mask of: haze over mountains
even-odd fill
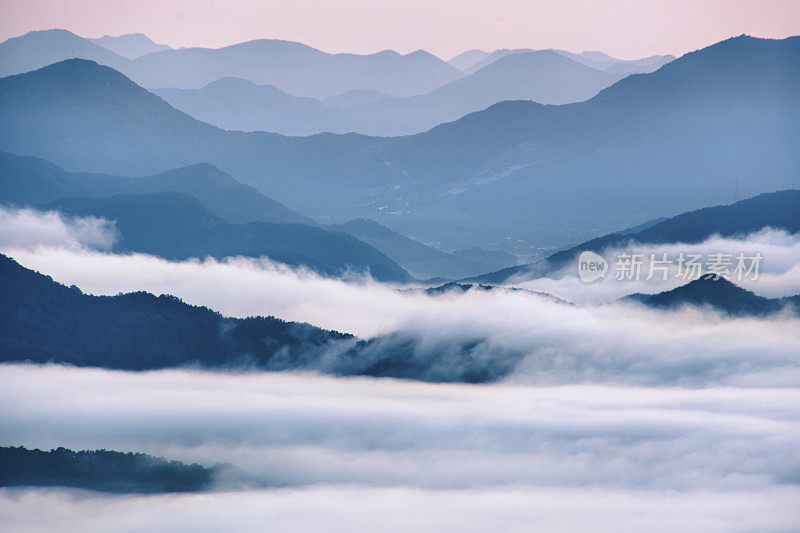
[[[142,33],[86,40],[62,29],[29,33],[0,44],[0,57],[11,61],[0,61],[0,73],[16,74],[65,59],[82,57],[116,69],[192,116],[225,129],[269,131],[289,135],[308,135],[321,132],[356,133],[385,136],[419,133],[441,123],[451,121],[504,100],[527,99],[546,104],[570,103],[587,99],[628,73],[650,71],[674,58],[666,56],[635,61],[621,61],[597,52],[574,54],[562,51],[498,50],[463,72],[421,51],[403,56],[388,51],[368,56],[325,54],[295,42],[260,40],[215,50],[170,48],[153,42]],[[523,55],[527,58],[508,59],[507,55]],[[570,58],[560,62],[550,56]],[[610,66],[623,66],[621,70],[612,70]]]
[[[583,101],[622,78],[622,74],[605,72],[579,64],[555,52],[541,51],[507,56],[464,78],[446,84],[424,95],[404,98],[386,96],[366,102],[335,108],[313,99],[292,97],[273,86],[258,86],[245,80],[226,78],[214,82],[199,90],[177,89],[159,89],[152,91],[175,107],[201,120],[225,129],[270,131],[290,135],[308,135],[320,132],[346,133],[351,132],[383,136],[419,133],[445,122],[450,122],[474,111],[478,111],[504,100],[530,100],[545,104],[560,104]]]
[[[457,279],[492,270],[492,265],[508,266],[516,263],[514,256],[505,252],[474,249],[456,250],[449,253],[428,246],[404,236],[368,219],[356,219],[345,223],[325,226],[333,230],[345,232],[374,247],[400,264],[418,279],[424,280],[437,277]]]
[[[645,226],[619,231],[590,240],[568,249],[559,251],[536,263],[515,266],[472,278],[475,282],[501,284],[513,279],[517,281],[552,275],[574,263],[581,252],[588,250],[600,254],[606,249],[624,247],[630,243],[649,244],[678,243],[695,244],[713,236],[728,237],[741,237],[768,228],[785,231],[790,234],[800,232],[800,190],[786,190],[760,195],[730,204],[704,208],[668,218],[655,220]]]
[[[115,36],[106,35],[100,38],[88,39],[96,44],[128,59],[134,59],[146,54],[172,49],[169,46],[155,43],[145,35],[140,33]]]
[[[172,170],[153,176],[138,178],[70,173],[43,160],[0,152],[0,204],[29,207],[80,217],[93,216],[113,222],[119,234],[113,246],[114,251],[148,253],[171,259],[241,256],[263,257],[292,266],[303,266],[324,274],[335,276],[367,271],[377,280],[406,282],[412,279],[403,268],[377,250],[346,233],[318,228],[313,221],[287,208],[249,187],[240,184],[211,165],[201,164]]]
[[[218,49],[186,48],[149,53],[132,59],[117,54],[95,43],[64,30],[48,30],[29,33],[0,43],[0,75],[15,74],[35,69],[63,59],[76,58],[89,59],[123,72],[142,86],[153,88],[200,88],[223,77],[238,77],[259,84],[273,84],[294,96],[324,98],[356,89],[371,89],[401,96],[422,94],[462,76],[461,72],[434,56],[421,50],[404,55],[389,50],[369,55],[329,54],[300,43],[266,39],[251,41]]]
[[[671,55],[658,55],[636,60],[620,60],[598,51],[585,51],[577,54],[563,50],[547,50],[561,55],[581,64],[595,69],[622,74],[647,73],[654,71],[676,58]],[[511,55],[532,53],[537,51],[532,49],[499,49],[492,52],[486,52],[479,50],[472,50],[462,53],[447,62],[467,74],[473,73],[504,57]]]
[[[682,57],[652,73],[627,77],[585,102],[561,106],[545,106],[531,102],[504,102],[418,135],[395,138],[373,138],[356,135],[321,135],[293,139],[273,134],[227,132],[202,123],[178,111],[111,69],[75,59],[36,71],[0,80],[0,94],[6,104],[0,112],[0,148],[16,153],[37,155],[72,170],[131,175],[151,174],[199,162],[210,162],[243,182],[318,221],[336,223],[355,218],[369,218],[424,242],[439,242],[445,250],[509,243],[518,254],[534,247],[560,247],[654,218],[732,200],[737,176],[744,196],[797,186],[800,155],[795,148],[800,138],[800,45],[800,39],[771,40],[737,37]]]
[[[115,249],[153,253],[163,257],[175,258],[234,255],[261,256],[296,266],[303,265],[323,273],[335,275],[350,271],[370,271],[373,276],[384,281],[409,281],[403,267],[420,279],[437,277],[458,278],[482,273],[515,264],[515,258],[509,254],[472,249],[449,254],[415,241],[368,220],[356,220],[320,229],[314,221],[265,196],[255,189],[241,184],[212,165],[206,163],[170,170],[156,175],[136,178],[84,173],[70,173],[42,159],[0,152],[0,205],[60,210],[66,214],[102,217],[115,222],[122,235]],[[357,242],[339,233],[348,234],[363,242]],[[149,212],[147,220],[140,217]]]
[[[140,194],[166,192],[188,193],[200,200],[218,216],[228,222],[236,223],[253,222],[316,224],[311,219],[289,209],[251,187],[242,184],[212,165],[205,163],[169,170],[156,175],[135,178],[87,173],[71,173],[40,158],[19,156],[0,151],[0,203],[19,206],[34,206],[69,197],[105,197],[122,194]]]
[[[0,44],[0,76],[7,76],[41,68],[50,64],[72,58],[83,58],[92,60],[119,70],[125,68],[131,61],[90,40],[79,37],[65,30],[54,29],[34,31],[18,37],[9,39]]]

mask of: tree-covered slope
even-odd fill
[[[202,491],[211,487],[216,468],[206,468],[197,464],[188,465],[178,461],[170,461],[140,453],[125,453],[106,450],[84,451],[74,451],[60,447],[49,451],[3,446],[0,450],[0,487],[30,486],[41,487],[67,487],[115,493],[161,493]]]
[[[194,363],[209,366],[252,364],[269,369],[275,355],[280,354],[281,361],[275,364],[281,368],[318,354],[329,342],[350,339],[348,335],[324,330],[305,324],[286,322],[273,317],[227,318],[207,308],[188,305],[179,299],[168,295],[155,296],[144,292],[117,295],[112,297],[86,295],[76,287],[66,287],[41,274],[24,268],[5,255],[0,255],[0,360],[68,363],[78,365],[135,370],[174,367]]]

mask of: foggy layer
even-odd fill
[[[263,522],[278,531],[331,529],[362,531],[412,529],[422,524],[434,530],[526,529],[532,522],[553,531],[638,529],[695,531],[790,530],[796,524],[800,477],[800,389],[682,388],[609,387],[596,385],[541,387],[505,385],[438,385],[384,379],[324,377],[306,374],[274,373],[231,374],[181,370],[136,373],[62,367],[0,364],[0,402],[4,407],[0,430],[4,446],[130,449],[201,464],[227,463],[211,494],[155,496],[109,496],[53,489],[0,489],[0,509],[7,524],[42,530],[55,523],[66,531],[146,530],[165,519],[190,529],[244,529]]]
[[[639,531],[658,533],[689,532],[718,533],[769,531],[778,533],[795,531],[798,517],[795,509],[800,493],[796,487],[783,487],[760,491],[698,492],[648,492],[620,490],[565,490],[554,488],[533,489],[517,487],[492,490],[434,491],[403,487],[386,488],[329,486],[325,485],[299,489],[269,490],[185,495],[114,497],[63,490],[18,490],[0,489],[0,511],[5,525],[11,530],[50,533],[55,523],[60,531],[82,533],[115,531],[135,533],[160,530],[166,522],[174,529],[189,531],[250,531],[267,527],[273,532],[324,531],[336,533],[369,532],[450,531],[483,533],[487,531],[528,532],[534,523],[537,531],[560,533]]]
[[[201,464],[231,463],[231,470],[219,480],[219,487],[260,486],[274,487],[321,483],[404,485],[441,489],[457,489],[504,485],[562,486],[567,487],[609,486],[645,490],[753,490],[800,482],[800,389],[709,388],[705,389],[618,387],[595,385],[536,387],[509,385],[436,385],[388,379],[330,377],[287,373],[228,373],[178,370],[135,373],[46,365],[0,364],[0,403],[5,407],[0,426],[2,444],[46,448],[62,446],[74,449],[101,448],[138,451]]]
[[[345,357],[336,348],[316,359],[308,369],[326,372],[356,374],[390,352],[406,358],[403,364],[413,368],[408,377],[436,381],[458,381],[466,373],[495,372],[488,378],[543,384],[594,382],[698,386],[713,384],[744,386],[797,386],[800,381],[800,318],[789,313],[768,318],[731,318],[700,309],[658,311],[627,302],[604,305],[568,305],[549,297],[522,291],[474,291],[436,296],[398,291],[395,287],[365,278],[347,281],[327,278],[263,260],[239,259],[171,262],[147,255],[115,255],[89,248],[82,235],[56,216],[46,215],[36,222],[6,224],[0,243],[2,250],[27,267],[37,269],[68,285],[75,284],[89,293],[110,295],[137,290],[173,294],[192,304],[208,306],[229,316],[267,315],[357,334],[363,338],[383,336],[360,352],[357,359]],[[758,244],[765,258],[761,282],[771,275],[782,284],[795,285],[800,253],[797,237],[766,231],[742,241],[730,241],[727,246],[749,251]],[[46,238],[39,244],[29,226],[52,228],[49,233],[63,232],[79,245],[55,246]],[[606,293],[606,280],[587,285],[567,277],[552,283],[568,288],[578,282],[583,294]],[[719,240],[702,244],[718,251]],[[538,289],[554,289],[546,279]],[[569,295],[569,290],[553,291],[556,295]],[[97,242],[99,237],[91,233],[88,241]],[[612,292],[620,288],[608,280]],[[28,241],[13,235],[24,232]]]
[[[333,280],[263,260],[241,259],[171,262],[144,255],[114,255],[102,251],[113,239],[113,227],[104,221],[84,222],[20,212],[3,219],[0,248],[20,263],[96,295],[139,290],[172,294],[231,316],[272,315],[367,336],[382,335],[360,358],[378,357],[385,348],[406,346],[410,360],[430,375],[446,375],[469,363],[510,370],[500,383],[489,385],[432,384],[403,380],[329,377],[313,373],[219,372],[183,369],[133,373],[54,365],[0,364],[0,445],[128,450],[208,465],[225,463],[212,494],[153,496],[109,496],[56,489],[1,489],[0,511],[11,529],[50,530],[54,522],[64,531],[149,530],[166,521],[191,530],[246,530],[258,522],[278,531],[316,530],[373,531],[379,523],[382,530],[527,530],[533,522],[547,531],[676,531],[792,530],[796,523],[800,493],[800,318],[787,314],[764,319],[727,317],[702,309],[658,311],[631,304],[593,305],[619,296],[618,287],[571,285],[567,277],[536,287],[564,297],[587,294],[586,305],[570,305],[545,296],[519,291],[474,291],[436,296],[404,291],[367,279]],[[771,260],[759,281],[771,279],[773,295],[796,293],[796,237],[766,232],[752,237]],[[343,363],[333,348],[308,370],[325,372]]]

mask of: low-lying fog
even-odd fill
[[[432,384],[388,379],[338,378],[309,373],[229,373],[183,369],[135,373],[54,365],[0,364],[0,444],[52,448],[132,450],[207,465],[226,463],[211,494],[155,496],[110,496],[59,489],[0,489],[0,511],[9,525],[43,531],[55,522],[65,531],[149,530],[168,518],[174,526],[193,530],[244,529],[257,522],[275,530],[492,530],[529,531],[531,523],[545,531],[718,531],[793,530],[800,517],[800,319],[788,313],[770,318],[730,318],[705,310],[654,311],[635,304],[594,305],[634,292],[655,292],[671,287],[604,281],[586,285],[567,273],[561,278],[522,282],[523,286],[583,304],[575,305],[523,291],[476,291],[432,297],[365,280],[333,280],[263,261],[244,259],[169,262],[145,255],[118,255],[105,252],[114,229],[102,220],[65,221],[58,216],[8,210],[0,212],[0,249],[22,264],[97,295],[139,290],[172,294],[231,316],[272,315],[369,337],[401,330],[432,346],[481,337],[483,345],[473,356],[497,357],[506,351],[524,354],[508,378],[491,385]],[[740,240],[713,239],[692,248],[718,252],[759,250],[765,257],[761,278],[743,286],[769,297],[800,293],[800,238],[767,230]]]

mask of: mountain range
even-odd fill
[[[585,51],[577,54],[563,50],[545,50],[565,56],[576,62],[595,69],[622,74],[648,73],[658,69],[676,58],[671,55],[657,55],[635,60],[621,60],[597,51]],[[500,49],[490,52],[478,50],[470,50],[452,58],[448,63],[467,74],[473,73],[485,67],[502,58],[510,55],[531,53],[537,51],[532,49]]]
[[[69,216],[93,216],[115,221],[120,237],[113,248],[115,252],[141,252],[173,260],[212,257],[218,259],[240,256],[259,258],[267,257],[274,261],[297,267],[303,266],[322,274],[337,277],[352,273],[369,274],[377,280],[388,282],[409,282],[413,279],[402,267],[374,248],[348,234],[302,224],[277,224],[262,222],[235,224],[226,223],[195,198],[186,194],[168,192],[133,195],[118,195],[107,198],[67,198],[40,206],[44,210],[58,211]]]
[[[226,222],[237,223],[255,222],[315,224],[313,220],[289,209],[250,186],[243,185],[211,164],[203,163],[165,171],[155,175],[135,178],[91,173],[73,173],[40,158],[0,152],[0,203],[19,206],[35,206],[70,197],[105,197],[122,194],[140,194],[166,192],[186,193],[195,197]]]
[[[412,279],[403,268],[377,250],[344,232],[327,230],[316,226],[314,221],[288,209],[250,187],[242,185],[210,164],[200,164],[168,171],[152,176],[136,178],[68,172],[44,160],[0,152],[0,204],[59,211],[68,216],[95,216],[114,221],[120,236],[113,249],[119,252],[143,252],[170,259],[238,256],[264,257],[293,266],[305,266],[323,274],[336,276],[351,272],[368,272],[378,280],[407,282]]]
[[[562,51],[498,50],[480,62],[482,69],[474,68],[465,73],[453,70],[452,77],[430,82],[429,90],[405,91],[393,64],[399,56],[389,52],[368,61],[373,56],[347,56],[353,69],[385,72],[384,83],[366,82],[362,87],[355,83],[338,94],[296,92],[312,85],[318,69],[327,70],[342,55],[331,56],[296,43],[280,41],[255,41],[217,50],[193,49],[173,49],[155,43],[142,34],[85,39],[64,30],[50,30],[30,33],[0,44],[0,57],[10,63],[2,72],[13,74],[72,57],[90,59],[118,70],[165,99],[176,108],[204,121],[224,129],[246,131],[268,131],[288,135],[308,135],[324,132],[387,136],[419,133],[504,100],[526,99],[545,104],[559,104],[585,100],[630,73],[608,71],[608,65],[626,64],[633,73],[639,63],[617,60],[598,52],[592,54],[604,60],[586,60],[588,53],[574,54]],[[179,79],[181,71],[192,79],[204,70],[218,72],[199,87]],[[423,70],[418,74],[423,78],[430,62],[415,60]],[[286,82],[286,76],[300,76],[302,81]],[[165,69],[172,78],[159,81]],[[442,62],[441,68],[451,68]]]
[[[196,118],[225,129],[249,131],[259,130],[291,135],[308,135],[321,132],[345,133],[350,132],[384,136],[420,133],[441,123],[453,121],[471,112],[478,111],[504,100],[530,100],[545,104],[561,104],[586,100],[625,76],[590,68],[550,50],[509,55],[461,79],[450,82],[424,95],[402,98],[385,96],[344,107],[332,107],[315,99],[294,97],[281,91],[275,86],[260,86],[248,81],[234,78],[222,78],[200,89],[158,89],[153,91],[176,108]]]
[[[372,274],[383,280],[409,281],[403,267],[420,279],[439,277],[454,279],[514,265],[515,259],[511,254],[473,249],[446,253],[404,236],[369,220],[355,220],[319,229],[314,221],[289,209],[251,187],[241,184],[212,165],[204,163],[166,171],[156,175],[137,178],[85,173],[71,173],[42,159],[0,152],[0,204],[22,207],[61,209],[74,214],[110,217],[113,221],[120,213],[110,203],[96,201],[102,198],[116,197],[116,208],[129,203],[129,210],[140,208],[152,210],[161,203],[160,208],[184,213],[191,221],[174,220],[164,230],[132,214],[126,219],[122,239],[130,240],[132,231],[140,236],[134,246],[118,243],[118,250],[149,252],[173,258],[213,255],[220,257],[223,252],[206,234],[204,246],[178,237],[194,228],[194,238],[200,238],[199,228],[227,223],[226,229],[215,228],[214,234],[225,233],[225,250],[246,255],[265,256],[294,265],[304,264],[328,275],[347,270],[349,266],[358,270],[370,269]],[[334,232],[348,234],[375,248],[370,250]],[[253,243],[247,247],[231,248],[231,244],[249,238]],[[278,249],[268,244],[283,242]],[[269,231],[270,239],[258,235]],[[161,215],[156,211],[152,216],[157,220]],[[239,238],[228,234],[240,232]]]
[[[124,73],[142,86],[153,88],[199,88],[225,77],[237,77],[259,84],[271,84],[292,95],[325,98],[356,89],[370,89],[401,96],[422,94],[463,76],[460,71],[421,49],[404,55],[388,50],[368,55],[344,54],[329,54],[300,43],[268,39],[255,40],[217,49],[197,48],[168,49],[144,54],[133,59],[114,53],[111,48],[133,56],[129,41],[142,40],[135,38],[96,40],[85,39],[65,30],[47,30],[32,32],[0,43],[0,75],[5,76],[34,70],[55,62],[71,58],[92,60]]]
[[[140,33],[115,36],[106,35],[100,38],[88,39],[90,41],[119,55],[128,59],[134,59],[146,54],[172,49],[169,46],[155,43],[145,35]]]
[[[323,134],[295,139],[267,133],[227,132],[193,119],[113,70],[88,61],[72,60],[0,80],[0,150],[43,157],[69,169],[127,175],[149,174],[206,161],[290,207],[325,223],[339,223],[354,218],[368,218],[424,242],[440,242],[445,250],[482,246],[518,251],[560,247],[652,219],[732,199],[737,178],[744,196],[798,186],[800,155],[796,149],[800,135],[800,38],[773,40],[738,37],[686,55],[652,73],[628,76],[585,102],[551,107],[524,101],[504,102],[421,134],[392,138]]]

